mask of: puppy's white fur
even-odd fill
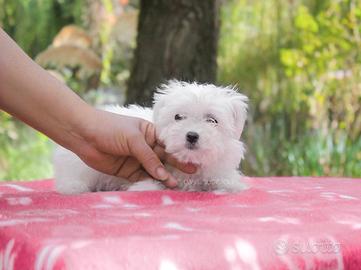
[[[189,191],[224,190],[233,192],[242,190],[246,187],[241,181],[241,175],[238,169],[239,164],[244,155],[244,146],[239,140],[245,123],[247,112],[247,97],[237,92],[232,87],[217,87],[213,85],[170,81],[169,83],[161,86],[155,95],[153,109],[140,107],[134,104],[128,107],[110,106],[105,109],[118,114],[142,118],[146,120],[154,122],[160,140],[164,142],[166,148],[166,152],[171,154],[181,162],[198,164],[198,171],[194,174],[186,174],[168,165],[167,167],[179,182],[178,189]],[[59,192],[70,194],[93,191],[129,190],[133,191],[165,189],[159,181],[148,180],[135,183],[131,183],[124,179],[104,174],[93,169],[84,164],[75,154],[59,146],[55,152],[54,160],[56,188]],[[187,140],[188,132],[198,133],[198,140],[192,144]]]

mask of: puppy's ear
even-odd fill
[[[238,138],[240,138],[247,118],[248,98],[244,95],[239,93],[233,88],[232,90],[234,91],[231,97],[231,104],[233,116],[234,124],[234,135]]]

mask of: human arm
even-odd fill
[[[45,134],[57,143],[74,152],[86,163],[90,166],[105,173],[127,178],[132,181],[139,180],[147,176],[146,171],[155,179],[168,180],[169,186],[176,180],[166,171],[158,156],[167,161],[175,164],[182,169],[191,172],[195,170],[193,167],[176,163],[174,159],[166,155],[163,148],[157,144],[154,126],[150,123],[140,119],[116,115],[111,113],[98,110],[87,104],[64,84],[56,79],[30,59],[4,31],[0,28],[0,108],[20,119],[29,125]],[[140,168],[139,162],[145,168],[146,172]]]

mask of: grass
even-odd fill
[[[347,50],[341,44],[355,42],[353,36],[349,36],[349,27],[357,27],[357,23],[346,26],[338,23],[350,17],[339,11],[348,8],[346,1],[329,2],[323,1],[325,5],[318,5],[318,1],[297,0],[288,2],[278,0],[260,1],[231,0],[224,4],[221,13],[222,24],[220,34],[218,61],[218,79],[221,84],[230,85],[237,85],[241,92],[250,98],[249,122],[245,130],[244,139],[249,151],[242,166],[246,175],[266,176],[271,175],[324,176],[338,176],[361,177],[361,137],[359,120],[361,99],[360,90],[360,76],[355,75],[345,79],[337,79],[327,75],[340,69],[349,69],[352,74],[359,74],[360,62],[354,55],[359,55],[359,46],[351,46]],[[319,26],[319,32],[313,34],[313,27],[316,22]],[[303,57],[294,58],[299,54],[306,58],[307,65],[302,64]],[[311,41],[318,45],[310,50]],[[331,39],[335,44],[330,44]]]

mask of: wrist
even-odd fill
[[[100,115],[102,111],[98,109],[87,104],[86,105],[83,109],[82,108],[81,114],[74,122],[74,129],[77,134],[86,140],[90,142],[94,141],[97,134],[97,130],[99,126],[101,123]]]
[[[79,107],[75,108],[74,112],[72,113],[72,117],[67,128],[68,139],[65,143],[65,147],[79,155],[87,149],[90,145],[92,140],[92,136],[93,132],[96,122],[95,117],[96,119],[96,109],[84,102]]]

